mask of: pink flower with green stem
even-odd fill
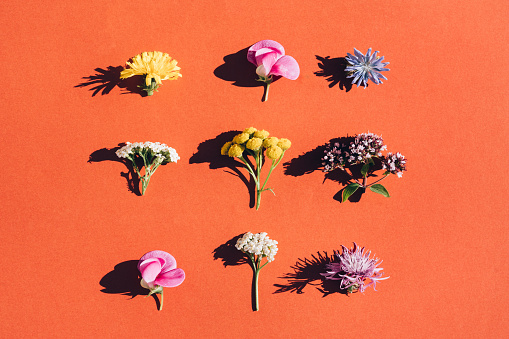
[[[278,42],[271,40],[262,40],[251,46],[248,50],[247,57],[248,61],[252,63],[257,67],[256,72],[259,77],[258,81],[262,81],[266,84],[264,97],[263,101],[267,102],[270,84],[279,77],[284,77],[294,81],[300,76],[300,69],[296,60],[292,57],[285,54],[284,47]]]
[[[148,296],[155,294],[161,294],[159,310],[162,310],[163,304],[163,287],[175,287],[180,285],[185,279],[185,273],[181,268],[177,268],[177,264],[175,258],[170,254],[164,251],[156,250],[147,253],[140,258],[138,265],[138,270],[140,271],[142,278],[140,282],[141,286],[150,290]]]

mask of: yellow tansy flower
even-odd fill
[[[265,130],[259,130],[255,132],[254,132],[253,136],[259,138],[263,140],[267,138],[269,136],[269,132]]]
[[[246,144],[246,148],[255,151],[259,150],[262,146],[263,142],[262,139],[254,137],[253,136]]]
[[[291,141],[289,139],[281,138],[277,144],[283,151],[285,151],[291,147]]]
[[[228,153],[229,149],[232,144],[232,142],[228,142],[224,144],[221,149],[221,155],[228,155]]]
[[[272,146],[277,146],[279,139],[276,137],[268,137],[270,138],[266,138],[263,142],[263,147],[268,148]]]
[[[246,128],[243,132],[248,134],[250,135],[256,132],[257,130],[257,129],[253,127],[248,127],[250,128]]]
[[[232,144],[228,151],[228,155],[231,157],[241,157],[244,150],[245,149],[244,146],[236,144]]]
[[[233,138],[233,143],[240,144],[242,144],[249,140],[250,135],[247,133],[241,133],[237,135]]]
[[[283,150],[278,146],[270,146],[266,151],[266,156],[271,159],[276,160],[280,158],[283,152]]]

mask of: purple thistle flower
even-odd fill
[[[343,253],[339,255],[339,251],[335,251],[335,255],[340,263],[332,263],[325,265],[328,271],[320,274],[327,279],[334,280],[340,280],[340,289],[347,289],[349,294],[358,291],[363,292],[372,285],[375,291],[377,281],[388,279],[390,277],[383,277],[383,268],[377,267],[383,262],[376,258],[370,258],[371,252],[365,253],[365,247],[359,248],[354,241],[354,247],[349,249],[342,245]],[[367,278],[370,282],[365,284]]]
[[[352,73],[346,78],[354,78],[352,82],[353,84],[357,83],[358,88],[362,83],[366,89],[368,80],[370,80],[376,84],[381,84],[383,79],[387,80],[388,79],[379,72],[383,71],[389,71],[389,69],[384,67],[389,64],[389,62],[383,63],[384,56],[377,58],[377,53],[380,51],[376,51],[371,55],[371,48],[369,48],[365,56],[361,52],[354,48],[354,55],[347,53],[346,59],[350,65],[344,69],[347,71]]]

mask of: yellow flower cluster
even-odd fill
[[[247,149],[254,152],[262,151],[265,147],[267,157],[273,160],[277,160],[281,158],[282,154],[292,146],[290,140],[283,138],[279,139],[276,137],[269,137],[269,132],[264,130],[258,130],[254,127],[250,127],[234,137],[233,140],[226,143],[221,147],[221,155],[227,155],[231,157],[242,157],[243,152]]]

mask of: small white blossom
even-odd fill
[[[276,240],[272,240],[268,237],[266,232],[256,233],[258,234],[252,234],[251,232],[247,232],[242,237],[237,240],[235,247],[240,250],[246,253],[266,257],[268,262],[273,261],[276,254],[278,250],[277,246],[278,242]]]
[[[160,163],[171,162],[177,162],[180,158],[175,149],[159,142],[150,142],[148,141],[143,143],[137,142],[133,143],[127,142],[125,146],[116,151],[116,155],[120,158],[125,158],[132,159],[138,153],[141,157],[141,153],[148,153],[150,152],[154,159]]]

